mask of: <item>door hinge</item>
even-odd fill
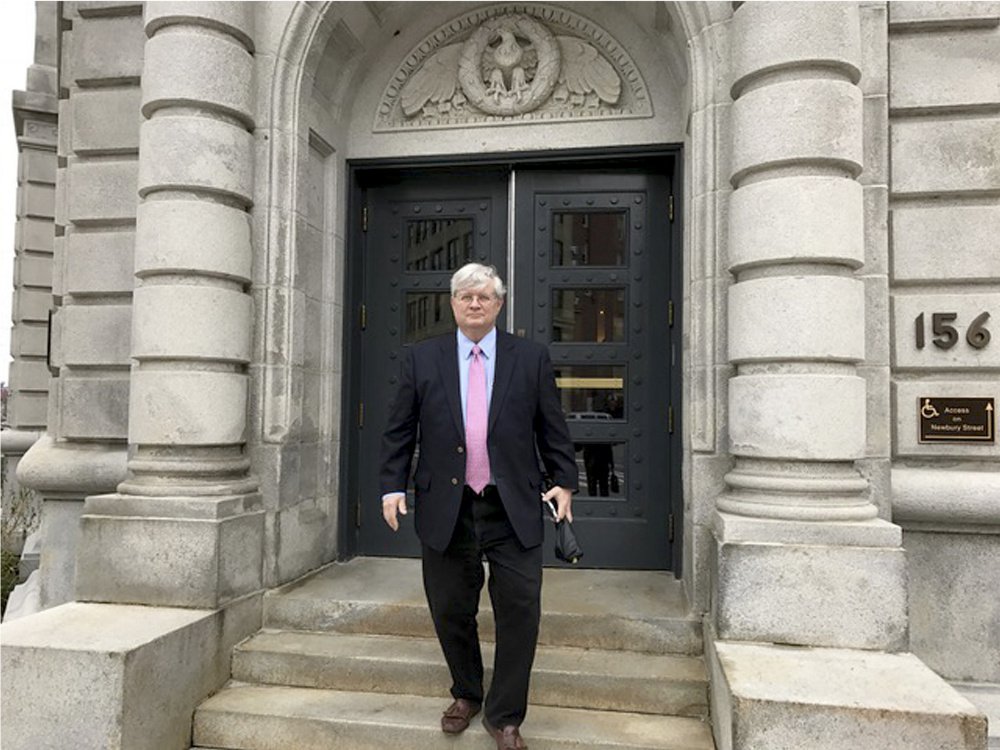
[[[673,435],[674,429],[674,408],[672,404],[668,406],[668,432]]]
[[[668,218],[670,222],[674,222],[674,197],[671,193],[668,198]]]
[[[362,207],[362,231],[367,233],[368,229],[368,206],[366,205]]]
[[[675,538],[675,518],[673,514],[668,514],[668,541],[673,542]]]
[[[359,402],[358,423],[359,429],[364,427],[364,423],[365,409],[364,402]]]
[[[669,327],[673,327],[674,323],[674,304],[672,300],[668,300],[668,323]]]
[[[362,331],[366,330],[367,322],[367,310],[365,304],[361,304],[359,318],[360,316],[360,328]]]
[[[356,528],[361,528],[362,507],[362,503],[359,497],[356,508]]]

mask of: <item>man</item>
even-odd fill
[[[442,731],[453,735],[464,731],[483,704],[483,666],[476,620],[480,592],[484,582],[482,558],[489,562],[489,588],[496,624],[494,675],[485,703],[483,723],[500,750],[526,750],[518,729],[526,714],[529,681],[538,635],[542,570],[543,500],[554,500],[559,518],[571,516],[571,497],[578,481],[573,449],[562,411],[546,346],[496,330],[495,322],[504,302],[505,288],[494,267],[471,263],[458,270],[451,279],[451,304],[458,330],[417,344],[409,348],[383,437],[381,481],[384,520],[395,532],[399,514],[406,514],[405,489],[419,434],[420,454],[414,477],[416,504],[415,529],[421,541],[424,586],[434,626],[451,674],[453,702],[441,718]],[[544,494],[538,455],[553,485]]]

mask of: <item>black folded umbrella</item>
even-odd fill
[[[552,501],[546,500],[546,504],[552,515],[552,520],[555,524],[555,554],[557,559],[574,565],[582,558],[583,554],[570,522],[566,519],[557,522],[557,511]]]

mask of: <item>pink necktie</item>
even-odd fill
[[[479,494],[489,482],[490,472],[487,445],[487,420],[486,379],[481,350],[477,345],[472,348],[472,360],[469,367],[466,418],[466,484]]]

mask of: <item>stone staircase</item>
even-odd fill
[[[199,707],[194,718],[194,750],[381,750],[395,746],[486,750],[494,745],[477,720],[459,737],[446,737],[439,729],[439,716],[450,701],[448,673],[434,635],[421,588],[419,561],[360,557],[348,563],[332,565],[307,578],[265,595],[263,630],[234,649],[231,682]],[[545,571],[541,632],[532,683],[531,706],[523,730],[531,750],[602,748],[618,750],[715,750],[707,718],[707,681],[699,620],[689,616],[680,584],[667,573],[552,569]],[[492,637],[493,624],[485,591],[479,622],[484,641]],[[492,664],[492,645],[484,643],[484,663]]]

